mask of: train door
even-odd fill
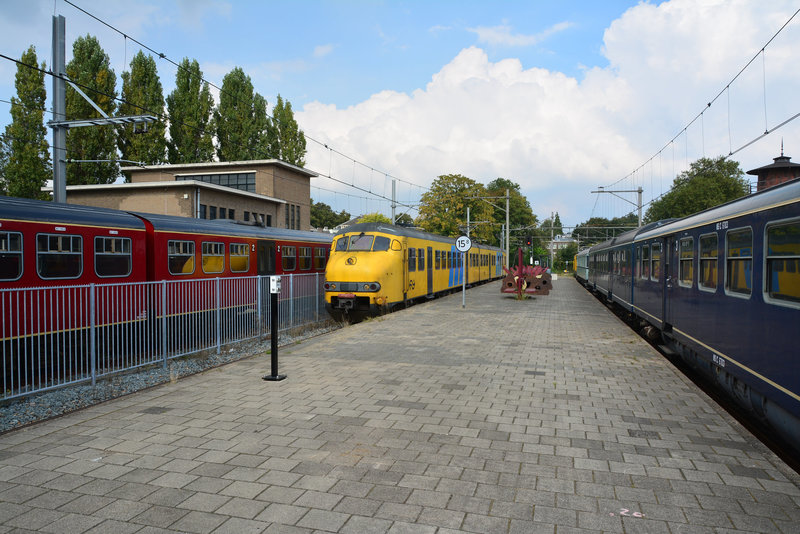
[[[260,240],[257,243],[257,275],[274,275],[276,271],[276,244],[274,241]]]
[[[664,239],[664,247],[663,256],[664,260],[663,277],[663,312],[664,330],[667,331],[671,330],[672,320],[672,312],[674,293],[674,289],[677,285],[678,280],[677,271],[678,262],[677,255],[677,248],[674,236],[670,236]]]
[[[402,262],[403,282],[403,300],[407,301],[408,297],[407,297],[409,285],[409,249],[408,245],[407,240],[403,239],[403,258]]]
[[[433,251],[432,247],[427,247],[427,260],[426,264],[427,280],[427,293],[430,297],[434,292],[433,275],[434,264],[433,255]]]

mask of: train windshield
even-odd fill
[[[337,241],[336,246],[337,251],[388,251],[390,248],[391,241],[388,237],[363,234],[353,235],[348,238],[342,238]]]

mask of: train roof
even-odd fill
[[[400,226],[384,223],[369,222],[367,223],[357,223],[339,231],[336,235],[342,235],[347,233],[376,232],[387,233],[403,237],[411,237],[436,241],[453,245],[455,242],[455,238],[442,236],[437,234],[430,233],[419,229]],[[499,247],[483,244],[475,243],[483,248],[501,251]]]
[[[220,235],[231,235],[249,237],[259,239],[310,241],[322,243],[331,243],[333,236],[327,233],[296,230],[268,227],[226,219],[209,220],[167,215],[136,212],[131,212],[136,216],[148,221],[153,225],[154,230],[197,234]]]
[[[759,192],[722,204],[683,218],[666,221],[662,225],[637,235],[636,241],[648,239],[665,234],[670,234],[756,212],[784,205],[800,202],[800,179],[796,179]]]
[[[140,219],[128,213],[112,209],[31,199],[0,196],[0,218],[8,220],[47,222],[67,224],[121,228],[144,230],[146,226]]]

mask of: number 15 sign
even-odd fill
[[[458,251],[462,252],[466,252],[470,250],[472,245],[471,239],[466,236],[461,236],[456,239],[455,247]]]

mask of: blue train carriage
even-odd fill
[[[455,239],[441,236],[414,229],[379,223],[359,223],[340,231],[335,237],[326,271],[325,294],[327,310],[338,319],[347,314],[353,317],[383,313],[423,298],[432,298],[461,286],[465,282],[472,285],[502,277],[503,253],[497,247],[475,244],[462,261],[462,254],[455,249]]]
[[[575,278],[582,284],[586,286],[588,284],[589,274],[589,248],[584,248],[575,255]]]
[[[637,314],[659,328],[669,347],[694,366],[712,376],[743,405],[770,422],[796,443],[800,443],[800,347],[797,340],[797,329],[800,324],[800,181],[796,180],[637,234],[633,244],[633,252],[637,258],[635,272],[634,309]]]

